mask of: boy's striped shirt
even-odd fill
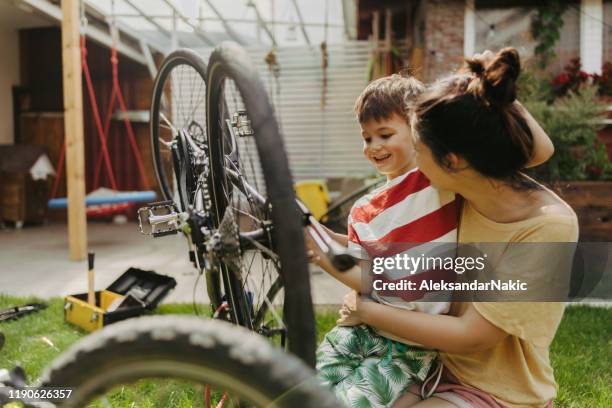
[[[454,193],[441,191],[433,187],[425,175],[419,169],[414,169],[390,181],[385,185],[360,198],[352,207],[348,222],[349,251],[359,259],[370,259],[405,254],[415,257],[422,255],[429,256],[441,256],[450,249],[454,249],[457,241],[457,205]],[[388,295],[374,290],[372,296],[378,301],[396,306],[424,311],[431,313],[445,313],[448,309],[448,298],[450,294],[438,292],[402,291],[401,297]],[[455,276],[454,272],[446,270],[425,270],[413,271],[399,269],[386,271],[382,274],[373,277],[389,282],[408,278],[418,284],[424,279],[441,280],[454,280]],[[425,303],[413,303],[420,300]]]

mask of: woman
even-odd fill
[[[520,105],[516,101],[516,81],[520,72],[520,59],[515,49],[503,49],[493,59],[477,58],[468,61],[469,72],[459,73],[438,82],[421,99],[416,110],[413,130],[418,166],[436,188],[453,191],[464,198],[460,216],[458,238],[461,243],[500,242],[576,242],[578,234],[577,218],[571,208],[553,193],[520,172],[532,156],[533,138]],[[357,324],[362,323],[439,351],[444,368],[441,382],[426,394],[434,394],[423,402],[418,395],[405,395],[393,406],[478,408],[483,407],[550,407],[556,395],[556,386],[549,358],[549,348],[563,314],[563,302],[455,302],[448,315],[433,315],[397,309],[374,302],[362,301],[357,292],[347,295],[341,312],[342,318]],[[544,263],[550,255],[534,251],[525,262],[512,266],[517,274],[540,274],[544,277],[557,273]]]

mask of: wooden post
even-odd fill
[[[87,230],[85,206],[85,185],[83,111],[80,43],[80,0],[62,0],[61,4],[63,17],[62,22],[62,50],[63,72],[64,118],[66,154],[66,171],[68,202],[68,238],[70,259],[76,261],[85,260],[87,253]]]

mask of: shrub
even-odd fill
[[[592,85],[584,84],[566,96],[557,98],[551,97],[554,93],[547,89],[547,80],[528,73],[521,79],[519,99],[541,125],[551,138],[555,146],[555,153],[549,161],[528,171],[539,180],[555,182],[562,180],[612,180],[612,164],[609,159],[604,145],[597,139],[597,131],[601,126],[601,121],[604,110],[604,106],[597,100],[598,89]]]

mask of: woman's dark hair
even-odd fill
[[[451,169],[448,156],[451,152],[461,156],[477,171],[485,176],[504,181],[518,189],[534,188],[538,185],[520,172],[532,157],[533,149],[533,136],[518,107],[513,103],[516,98],[516,82],[521,70],[519,54],[514,48],[504,48],[497,53],[493,61],[486,66],[481,59],[468,59],[466,70],[436,82],[420,99],[415,110],[416,119],[415,128],[420,140],[431,149],[435,159],[441,166]]]

